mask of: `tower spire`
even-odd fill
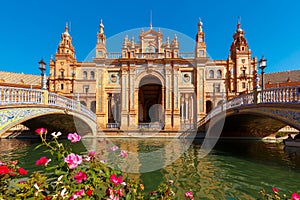
[[[199,16],[198,27],[198,32],[202,32],[202,27],[203,23],[200,17]]]
[[[150,29],[152,29],[152,10],[150,10]]]
[[[69,28],[68,27],[68,21],[66,21],[65,32],[69,33],[68,32]]]
[[[241,16],[238,17],[237,30],[241,30]]]
[[[100,26],[99,24],[100,28],[100,33],[102,33],[103,35],[104,31],[104,27],[102,19],[100,21]]]

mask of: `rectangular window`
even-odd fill
[[[242,77],[246,77],[246,71],[244,70],[242,70]]]
[[[204,50],[199,50],[199,57],[203,57],[204,55]]]
[[[216,93],[220,93],[220,84],[218,83],[216,84],[215,85],[215,91]]]
[[[246,83],[244,81],[242,84],[242,88],[245,89],[246,87]]]
[[[89,85],[84,85],[83,88],[83,93],[88,93],[89,91]]]

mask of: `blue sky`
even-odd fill
[[[107,38],[124,31],[136,28],[149,26],[150,10],[152,10],[152,16],[153,26],[171,29],[182,33],[194,39],[197,29],[198,17],[203,20],[206,37],[207,50],[212,59],[227,59],[232,40],[232,36],[236,29],[237,18],[241,15],[241,23],[253,54],[259,58],[263,53],[268,60],[267,73],[271,72],[300,69],[300,28],[299,24],[300,14],[300,1],[296,0],[285,1],[271,0],[221,0],[215,1],[209,0],[177,1],[163,0],[139,1],[134,0],[128,1],[108,1],[92,0],[88,1],[64,0],[56,0],[46,1],[36,0],[0,1],[0,16],[1,20],[0,43],[1,58],[0,63],[0,70],[5,71],[39,74],[37,62],[43,57],[48,65],[51,54],[55,54],[61,33],[63,32],[66,21],[71,22],[71,31],[77,59],[81,62],[95,46],[97,33],[101,17],[105,26],[105,33]],[[190,47],[192,52],[194,47]]]

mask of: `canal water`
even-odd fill
[[[288,149],[284,148],[283,144],[275,144],[267,143],[257,140],[219,140],[207,156],[201,156],[201,146],[204,140],[195,140],[183,151],[177,155],[176,151],[182,147],[175,148],[167,145],[175,141],[171,139],[151,138],[141,139],[115,138],[110,141],[128,152],[128,159],[124,164],[129,169],[146,169],[139,172],[132,170],[128,170],[133,178],[141,179],[145,186],[145,191],[150,191],[156,188],[159,184],[172,180],[174,181],[173,188],[176,193],[176,199],[184,199],[184,193],[187,191],[192,191],[196,199],[256,199],[260,197],[260,189],[265,188],[270,194],[272,191],[271,187],[277,187],[279,192],[300,191],[300,149],[294,148]],[[5,161],[18,159],[22,167],[31,171],[36,170],[35,161],[44,155],[42,149],[35,150],[34,148],[39,144],[39,140],[28,140],[4,139],[0,141],[0,160]],[[95,148],[99,150],[103,143],[103,140],[95,139],[85,139],[75,147],[77,152],[85,153],[91,149],[88,148]],[[145,163],[138,161],[142,159],[142,153],[152,152],[158,149],[164,149],[160,153],[150,158],[152,163]],[[154,165],[162,161],[162,166],[157,165],[157,169],[144,167]],[[135,154],[134,158],[130,158],[130,154]],[[173,148],[171,152],[169,148]]]

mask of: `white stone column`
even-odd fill
[[[126,70],[122,70],[121,78],[122,82],[121,87],[121,129],[127,129],[128,127],[128,93],[129,88],[128,87],[128,74]]]
[[[197,120],[198,122],[201,118],[205,116],[205,111],[204,107],[206,99],[205,96],[205,86],[204,81],[205,79],[204,66],[197,66],[197,80],[195,84],[195,85],[197,88],[197,99],[196,97],[197,103],[196,102],[197,109]]]

